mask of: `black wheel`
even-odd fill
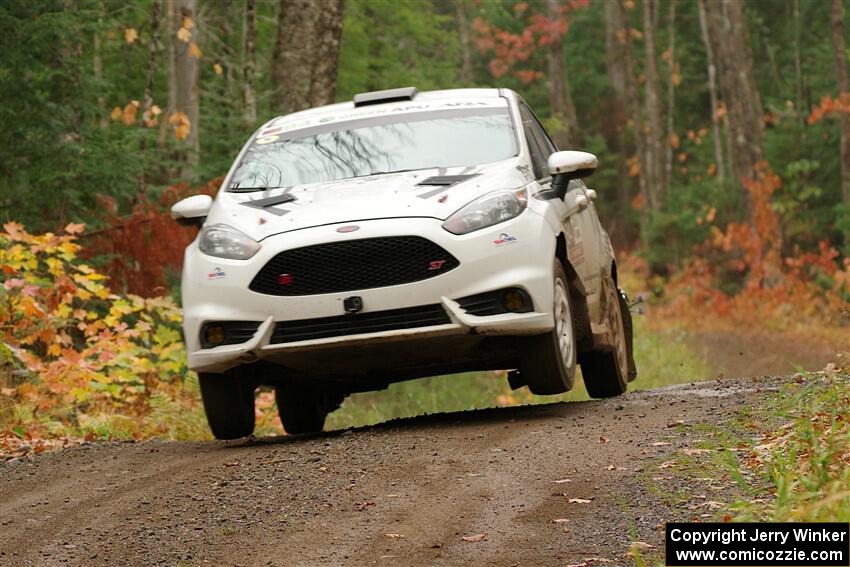
[[[628,368],[628,381],[631,382],[637,377],[637,368],[634,360],[633,343],[633,323],[627,295],[620,289],[618,294],[620,309],[622,317],[627,350]]]
[[[554,279],[553,311],[555,319],[555,328],[547,334],[531,337],[525,341],[519,363],[520,376],[528,386],[531,392],[538,395],[560,394],[573,388],[576,365],[576,346],[567,279],[560,261],[555,258],[553,267]]]
[[[256,387],[252,367],[239,367],[221,374],[199,373],[200,390],[208,423],[213,434],[218,439],[235,439],[248,436],[253,433],[255,422],[254,407],[254,392]]]
[[[626,391],[627,387],[629,367],[628,362],[628,349],[623,317],[621,310],[621,300],[620,295],[612,279],[606,279],[603,284],[604,301],[603,308],[606,314],[611,342],[604,350],[588,352],[583,355],[582,370],[585,385],[589,395],[593,398],[607,398],[620,395]]]
[[[346,396],[331,388],[326,388],[293,382],[288,382],[275,387],[277,405],[281,421],[286,432],[290,434],[311,433],[322,431],[327,415],[338,407]]]

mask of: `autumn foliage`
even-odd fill
[[[185,247],[194,239],[196,229],[178,225],[171,217],[169,211],[171,205],[182,198],[200,193],[212,195],[221,183],[221,178],[217,178],[200,187],[191,188],[185,182],[166,189],[157,201],[142,200],[136,204],[128,215],[119,215],[117,203],[113,199],[102,196],[98,197],[101,207],[100,221],[106,227],[80,236],[86,248],[80,253],[84,258],[102,261],[101,270],[109,279],[113,288],[146,297],[167,294],[169,289],[176,281],[181,266]]]
[[[83,225],[69,224],[61,234],[32,235],[16,223],[6,223],[0,233],[0,269],[3,283],[0,287],[0,311],[2,379],[3,420],[15,422],[23,412],[46,428],[64,423],[82,424],[92,415],[117,412],[126,415],[143,415],[150,411],[151,396],[155,391],[175,398],[188,397],[182,384],[187,376],[186,360],[179,328],[181,314],[172,299],[165,297],[144,298],[133,294],[117,295],[106,286],[107,278],[79,259],[78,235],[84,230]]]
[[[799,334],[826,340],[838,350],[850,349],[847,339],[850,328],[850,259],[842,259],[838,251],[823,240],[815,250],[803,251],[797,246],[783,247],[781,227],[771,197],[782,185],[780,178],[764,163],[760,163],[751,177],[743,181],[748,193],[751,222],[729,222],[725,227],[711,226],[711,237],[699,246],[689,261],[668,280],[650,274],[645,263],[633,259],[631,264],[655,289],[663,290],[663,299],[654,311],[661,320],[673,321],[694,328],[716,327],[742,330],[754,325],[779,331]]]

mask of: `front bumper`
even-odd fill
[[[554,324],[550,306],[553,292],[551,268],[555,242],[541,216],[531,210],[527,210],[518,217],[500,225],[462,236],[452,235],[441,228],[439,220],[427,218],[390,219],[359,222],[360,230],[353,234],[337,233],[338,224],[300,230],[268,237],[255,257],[244,262],[209,257],[199,251],[195,242],[187,248],[183,276],[184,327],[189,355],[189,367],[195,371],[222,372],[239,365],[265,359],[286,365],[287,354],[394,342],[397,349],[404,349],[405,340],[414,348],[419,339],[452,335],[535,335],[551,330]],[[417,234],[441,246],[460,261],[460,267],[432,278],[407,284],[363,290],[305,296],[272,296],[254,292],[247,288],[256,273],[276,254],[285,249],[332,241],[397,235]],[[440,303],[448,316],[448,324],[340,336],[275,344],[272,340],[275,324],[282,321],[306,320],[343,315],[343,300],[353,295],[362,297],[364,312],[392,310]],[[507,287],[520,287],[527,291],[535,309],[528,313],[509,313],[480,317],[469,314],[458,304],[457,299]],[[202,349],[199,338],[202,325],[211,321],[262,321],[253,338],[244,343]]]

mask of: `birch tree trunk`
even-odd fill
[[[847,60],[844,36],[844,8],[842,0],[833,0],[832,9],[832,39],[836,72],[838,92],[839,98],[850,91],[850,83],[848,79]],[[840,143],[842,202],[850,205],[850,116],[843,112],[839,114],[840,136]]]
[[[547,58],[549,78],[549,88],[550,110],[552,116],[557,119],[559,127],[552,129],[551,133],[556,146],[560,149],[576,148],[579,143],[579,131],[576,110],[571,95],[565,60],[563,36],[558,34],[548,46]],[[547,0],[547,11],[548,19],[552,22],[558,21],[561,17],[561,0]]]
[[[708,34],[718,64],[720,89],[725,103],[727,124],[730,138],[730,162],[738,180],[757,177],[755,166],[762,158],[762,140],[764,128],[762,104],[756,84],[749,38],[749,33],[744,13],[743,0],[702,1],[705,10]],[[749,207],[749,195],[746,193],[746,201]]]
[[[245,5],[244,59],[243,70],[243,95],[244,117],[245,122],[250,125],[255,123],[257,119],[256,94],[254,84],[254,78],[256,59],[256,0],[246,0]]]
[[[676,78],[678,74],[676,56],[676,31],[675,27],[676,19],[676,0],[669,0],[670,10],[668,24],[669,54],[669,78],[667,86],[667,122],[666,135],[663,140],[665,149],[664,172],[665,186],[669,185],[672,176],[673,166],[673,147],[672,143],[674,132],[674,119]]]
[[[661,110],[661,100],[659,94],[659,76],[657,66],[656,43],[656,21],[653,14],[657,7],[654,0],[644,0],[643,5],[644,38],[645,56],[645,109],[647,117],[647,140],[646,163],[647,187],[648,204],[651,210],[661,210],[665,188],[663,165],[664,156],[662,147],[663,133]]]
[[[718,113],[719,105],[717,90],[717,73],[714,58],[714,51],[708,33],[705,9],[704,4],[705,0],[699,0],[699,18],[703,41],[706,49],[708,82],[711,108],[712,130],[717,178],[722,185],[725,181],[725,162],[723,148],[721,119]]]

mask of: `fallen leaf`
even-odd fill
[[[677,465],[676,461],[670,460],[672,461],[667,461],[658,466],[660,467],[658,468],[672,468],[676,466]]]
[[[591,499],[575,498],[569,498],[567,503],[574,503],[585,504],[590,503],[593,501]]]
[[[359,511],[363,511],[367,509],[367,508],[371,506],[375,506],[375,502],[369,501],[363,501],[356,504],[356,509]]]
[[[600,445],[601,444],[607,443],[608,439],[603,436],[600,436],[599,441]]]
[[[653,445],[652,446],[660,447],[658,446],[669,446],[672,444],[668,442],[655,442],[651,444]]]
[[[667,427],[674,427],[686,424],[684,420],[675,420],[667,424]]]
[[[397,533],[387,533],[383,535],[387,538],[394,539],[399,539],[405,537],[401,534]]]
[[[572,480],[568,478],[564,478],[562,479],[551,481],[558,484],[568,483],[572,482]]]
[[[646,542],[636,541],[631,543],[631,549],[644,550],[654,549],[655,546]]]
[[[569,522],[569,519],[565,518],[557,518],[552,520],[554,524],[555,523],[565,523]]]
[[[232,467],[239,466],[240,462],[238,460],[234,460],[236,461],[222,463],[224,467]]]
[[[467,542],[478,542],[486,540],[486,534],[482,533],[478,533],[480,534],[476,534],[468,536],[462,536],[461,539]]]

